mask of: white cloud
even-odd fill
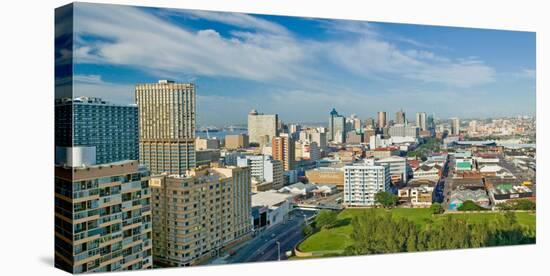
[[[353,40],[310,41],[294,38],[284,26],[250,15],[243,14],[196,11],[183,12],[171,11],[171,15],[189,15],[241,28],[223,36],[214,29],[189,30],[135,7],[94,5],[79,3],[76,11],[78,18],[75,22],[76,40],[75,59],[76,63],[88,63],[111,64],[137,68],[161,78],[183,79],[192,76],[218,76],[257,81],[307,91],[336,95],[345,88],[345,80],[336,85],[332,73],[336,70],[345,70],[361,78],[404,78],[409,80],[463,87],[468,87],[493,82],[495,70],[478,59],[454,60],[421,50],[402,50],[396,45],[384,40],[371,25],[365,22],[355,21],[325,21],[327,28],[357,34]],[[100,37],[100,40],[84,40],[86,36]],[[327,60],[331,63],[321,63]]]
[[[191,18],[202,19],[218,22],[246,29],[254,30],[263,31],[274,34],[289,34],[288,30],[284,27],[280,25],[271,22],[251,15],[240,13],[215,12],[211,11],[202,11],[196,10],[182,11],[172,10],[171,14],[179,14],[183,16],[191,15]]]

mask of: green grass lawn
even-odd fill
[[[341,252],[352,243],[350,236],[352,231],[351,218],[364,211],[364,209],[346,209],[338,214],[338,226],[330,229],[324,229],[314,234],[300,244],[299,249],[305,252],[337,253]],[[430,221],[438,222],[443,220],[447,216],[452,216],[458,218],[464,219],[470,222],[475,223],[494,220],[503,215],[498,213],[483,213],[451,214],[433,216],[428,208],[396,208],[391,210],[381,209],[374,209],[378,212],[391,212],[395,218],[406,218],[416,223],[419,227],[423,227]],[[516,213],[519,224],[535,227],[535,214],[519,212]]]

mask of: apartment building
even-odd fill
[[[152,230],[150,197],[150,190],[148,186],[149,172],[136,161],[129,160],[97,165],[71,167],[59,165],[55,167],[55,266],[71,273],[103,272],[152,268]]]
[[[149,184],[152,191],[154,258],[155,265],[162,266],[185,266],[199,264],[222,251],[248,238],[252,227],[251,214],[250,170],[247,166],[243,168],[235,167],[200,167],[189,171],[184,175],[172,175],[164,174],[151,177]]]
[[[375,165],[375,164],[373,159],[366,159],[364,163],[357,163],[350,165],[344,166],[344,204],[348,206],[375,206],[375,195],[379,192],[390,191],[391,179],[389,165]]]

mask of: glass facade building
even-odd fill
[[[101,164],[127,160],[139,160],[138,108],[134,105],[117,105],[106,102],[99,98],[81,97],[74,99],[66,99],[58,100],[55,107],[56,119],[56,146],[67,147],[82,146],[95,147],[97,164]]]

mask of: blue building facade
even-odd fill
[[[69,147],[80,146],[96,147],[96,164],[102,164],[126,160],[139,160],[139,136],[138,110],[136,105],[118,105],[109,103],[97,98],[79,97],[81,98],[59,100],[55,105],[56,129],[55,137],[57,146]]]

